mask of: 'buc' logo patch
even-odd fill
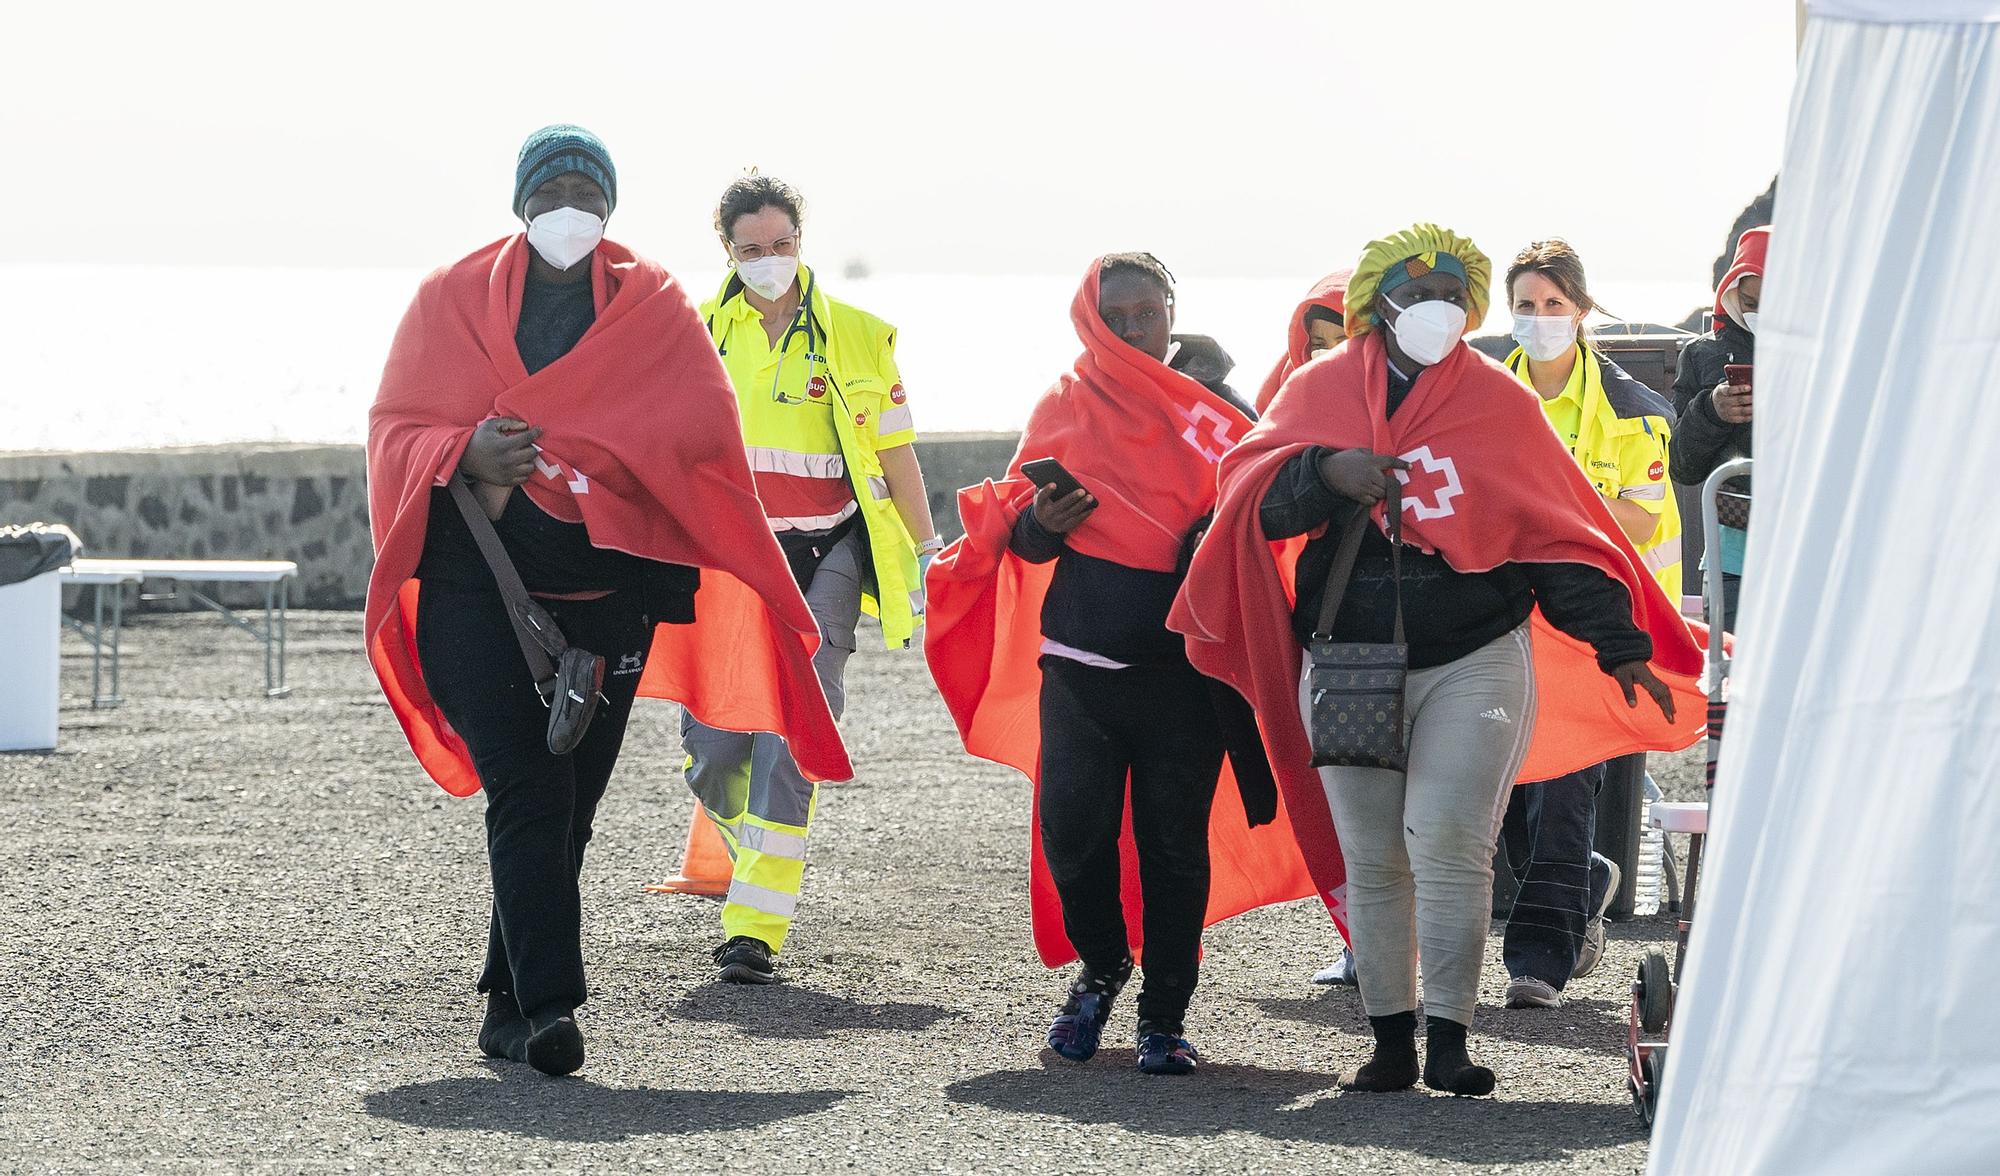
[[[1655,460],[1649,468],[1648,473],[1649,478],[1654,481],[1659,481],[1663,479],[1666,471],[1663,462]]]
[[[900,405],[906,403],[907,397],[904,387],[901,383],[896,383],[891,387],[889,395],[893,404]]]

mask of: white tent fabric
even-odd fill
[[[2000,517],[2000,195],[2000,24],[1865,23],[1827,18],[1830,8],[1888,7],[1849,0],[1812,9],[1790,121],[1759,333],[1755,504],[1731,705],[1686,982],[1677,1007],[1650,1170],[1656,1173],[1939,1173],[2000,1171]],[[1915,1],[1894,6],[1920,22],[1924,11],[1992,7]]]
[[[2000,22],[2000,0],[1811,0],[1809,10],[1814,18],[1841,19],[1903,24],[1924,23],[1967,24],[1985,22]]]

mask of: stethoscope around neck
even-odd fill
[[[799,306],[777,343],[779,362],[772,381],[771,396],[774,402],[784,404],[803,404],[811,402],[810,390],[816,369],[824,367],[824,358],[818,349],[822,334],[812,309],[816,275],[808,269]],[[792,396],[782,390],[782,377],[789,354],[789,346],[794,337],[803,334],[808,368],[805,384],[807,395]],[[734,289],[725,291],[724,302],[733,293],[743,289],[740,277],[733,275],[730,284]],[[726,355],[726,345],[718,339],[719,354]],[[831,387],[833,382],[829,370],[826,380]],[[713,316],[708,324],[713,338]]]

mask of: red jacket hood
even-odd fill
[[[1287,336],[1287,350],[1266,378],[1258,393],[1254,407],[1260,414],[1267,408],[1286,378],[1309,360],[1311,342],[1304,319],[1308,311],[1314,307],[1322,307],[1344,317],[1344,295],[1352,273],[1352,269],[1343,269],[1327,275],[1314,285],[1306,298],[1298,304],[1289,321]]]
[[[1722,296],[1743,277],[1754,276],[1762,278],[1765,274],[1765,262],[1772,226],[1764,225],[1746,230],[1740,237],[1732,264],[1716,289],[1713,311],[1717,318],[1735,321],[1725,308]]]

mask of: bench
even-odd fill
[[[290,583],[297,575],[297,564],[290,561],[79,559],[61,571],[64,582],[93,589],[93,623],[88,627],[78,618],[65,622],[93,645],[93,707],[114,706],[123,701],[119,693],[119,641],[122,628],[123,587],[162,579],[186,586],[190,597],[262,643],[265,651],[265,696],[278,698],[291,692],[285,678],[288,592]],[[234,584],[262,585],[265,620],[260,628],[199,589],[193,585]],[[111,662],[111,692],[107,695],[101,689],[101,663],[108,644]],[[104,592],[107,586],[114,587],[108,634],[104,614]],[[141,599],[172,598],[171,592]]]

